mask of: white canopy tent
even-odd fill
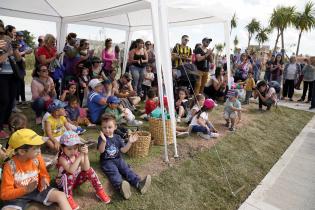
[[[168,101],[172,125],[174,142],[174,153],[176,158],[178,155],[175,131],[176,125],[174,104],[173,87],[171,68],[169,37],[168,26],[172,27],[181,26],[196,25],[212,23],[224,23],[227,63],[230,64],[230,21],[227,17],[231,14],[222,15],[226,13],[223,8],[207,9],[200,7],[203,5],[195,5],[191,7],[182,7],[183,3],[176,5],[176,0],[96,0],[83,1],[69,0],[30,0],[26,1],[20,0],[0,0],[0,15],[7,16],[56,22],[58,45],[59,51],[64,47],[68,24],[78,24],[105,27],[119,29],[126,31],[126,37],[124,67],[126,66],[128,51],[131,41],[132,33],[139,30],[153,29],[153,34],[155,46],[156,60],[160,97],[160,101],[163,101],[163,82],[164,84]],[[165,120],[163,115],[164,129],[165,155],[165,160],[168,161],[165,128]],[[229,79],[230,77],[230,65],[227,65]],[[191,1],[187,1],[188,5],[191,5]],[[161,102],[162,110],[164,108]]]

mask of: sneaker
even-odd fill
[[[198,132],[197,135],[198,136],[206,140],[210,140],[211,136],[210,138],[210,135],[202,133],[203,132]]]
[[[93,124],[91,123],[86,126],[90,128],[92,127],[96,127],[96,124]]]
[[[22,110],[18,109],[20,108],[14,107],[12,110],[12,112],[18,113],[22,113]]]
[[[220,136],[218,135],[220,134],[216,133],[211,132],[210,136],[209,134],[210,138],[218,138]]]
[[[303,102],[305,100],[303,99],[299,99],[298,102]]]
[[[178,132],[177,131],[176,136],[180,138],[184,138],[188,136],[189,136],[189,132]]]
[[[80,135],[86,132],[86,130],[80,127],[77,127],[76,131],[75,132],[79,135]]]
[[[107,204],[111,202],[110,197],[106,194],[104,190],[102,189],[103,190],[98,190],[100,191],[96,192],[96,196],[102,201]]]
[[[234,127],[230,127],[229,130],[230,131],[235,131],[235,128]]]
[[[75,210],[79,209],[79,205],[76,203],[71,195],[69,195],[67,199],[69,203],[71,208],[73,209],[71,210]]]
[[[145,194],[148,190],[151,184],[151,176],[149,175],[147,175],[143,180],[139,182],[138,187],[139,191],[140,189],[141,194]]]
[[[123,180],[121,184],[121,186],[120,191],[123,197],[127,200],[131,197],[130,185],[127,181]]]
[[[230,123],[228,122],[226,122],[225,125],[227,128],[229,127]]]
[[[42,122],[42,117],[36,117],[35,121],[36,125],[40,125]]]
[[[8,139],[9,138],[9,134],[7,133],[3,130],[1,130],[0,133],[0,139]]]
[[[130,121],[126,124],[129,126],[140,126],[144,123],[142,121],[134,120]]]

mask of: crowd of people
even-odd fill
[[[79,136],[92,126],[101,125],[97,146],[100,156],[100,167],[113,186],[126,200],[131,197],[130,185],[136,188],[144,195],[152,182],[149,174],[142,180],[126,163],[120,153],[126,153],[138,138],[137,134],[132,134],[128,127],[141,127],[145,119],[158,118],[169,109],[167,97],[163,102],[158,101],[157,75],[155,63],[154,46],[150,41],[136,40],[131,44],[128,55],[127,69],[122,69],[122,57],[118,46],[113,46],[113,39],[105,39],[104,48],[99,56],[90,46],[89,40],[78,38],[76,33],[69,33],[66,38],[66,43],[61,53],[56,50],[56,38],[50,34],[38,37],[38,46],[34,49],[30,48],[23,39],[24,35],[22,31],[16,32],[15,26],[5,25],[0,21],[0,88],[2,92],[0,99],[0,139],[10,138],[7,146],[16,152],[4,166],[1,187],[1,198],[7,207],[22,208],[31,200],[47,205],[55,201],[63,209],[79,209],[78,205],[73,198],[73,189],[87,180],[93,185],[97,196],[102,202],[109,203],[110,199],[104,190],[95,172],[90,165],[86,143]],[[220,134],[208,118],[219,102],[224,102],[223,118],[229,131],[235,131],[237,123],[241,121],[242,113],[246,111],[242,106],[250,103],[251,98],[258,100],[259,110],[270,110],[280,98],[293,100],[294,91],[303,80],[303,94],[299,102],[304,101],[308,90],[307,102],[312,101],[311,108],[315,108],[315,70],[307,57],[302,64],[297,62],[295,56],[291,56],[287,63],[283,53],[271,53],[266,63],[254,52],[237,50],[228,63],[226,57],[216,56],[210,46],[212,39],[208,37],[202,39],[193,50],[188,46],[190,36],[182,35],[180,43],[176,44],[170,53],[174,85],[175,105],[177,123],[186,124],[185,130],[177,128],[178,136],[195,133],[203,139],[217,138]],[[31,89],[32,97],[31,106],[35,114],[35,123],[43,128],[44,134],[43,138],[28,128],[28,119],[22,114],[10,114],[14,112],[20,112],[16,105],[21,104],[26,105],[24,78],[26,74],[25,55],[34,53],[35,64],[32,76]],[[49,175],[39,149],[41,145],[45,145],[46,150],[56,156],[58,174],[55,181],[60,191],[49,186]],[[227,68],[230,64],[233,74],[228,79]],[[144,110],[139,110],[141,102],[145,104]],[[4,128],[8,125],[11,131],[10,135]],[[7,154],[1,150],[1,155],[7,159]],[[165,110],[161,110],[160,103],[164,104]],[[260,73],[265,70],[263,81]],[[282,97],[280,91],[283,86]],[[135,117],[141,114],[140,119]]]

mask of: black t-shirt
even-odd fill
[[[125,146],[123,139],[118,135],[114,134],[112,138],[108,137],[106,137],[106,143],[105,150],[100,156],[100,160],[102,161],[111,159],[120,158],[121,156],[121,154],[120,149]],[[98,139],[98,148],[102,141],[102,139],[100,136]]]
[[[209,70],[210,62],[207,60],[197,61],[196,59],[195,65],[196,65],[198,70],[206,72],[210,71]],[[195,52],[196,55],[199,54],[202,56],[204,56],[206,54],[201,47],[200,47],[196,49]]]

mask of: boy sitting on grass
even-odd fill
[[[30,129],[21,129],[13,133],[9,141],[9,146],[15,150],[15,155],[5,164],[2,177],[1,190],[1,198],[4,202],[4,207],[1,209],[24,209],[29,202],[34,201],[48,206],[53,203],[57,203],[61,210],[71,210],[71,208],[64,193],[57,190],[49,186],[50,177],[46,169],[44,160],[40,157],[40,147],[44,142],[40,136]]]
[[[242,109],[241,106],[241,102],[237,99],[238,93],[237,91],[233,90],[229,90],[227,94],[227,98],[228,98],[225,104],[224,113],[224,118],[226,121],[226,127],[228,127],[230,131],[235,131],[235,123],[237,116],[239,119],[240,122],[241,120],[241,111],[246,111],[246,109]],[[231,127],[230,124],[230,120],[231,122]]]
[[[142,194],[146,193],[151,183],[151,176],[147,175],[142,181],[139,177],[128,165],[123,159],[121,153],[126,153],[130,148],[132,144],[138,140],[138,134],[130,136],[127,144],[126,145],[119,135],[114,134],[115,129],[117,128],[116,124],[116,120],[114,116],[106,114],[103,114],[101,121],[101,129],[100,136],[98,139],[98,151],[101,153],[100,158],[101,170],[105,173],[113,187],[120,192],[125,199],[129,199],[131,195],[130,184],[134,187],[138,189]],[[127,181],[123,180],[124,177]]]

